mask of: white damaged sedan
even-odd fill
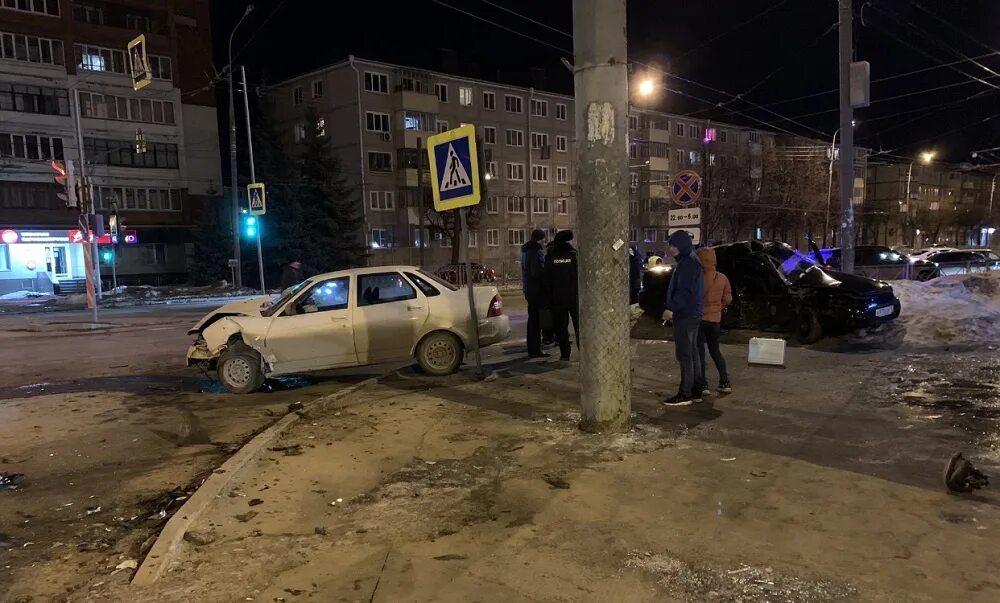
[[[431,274],[411,265],[354,269],[317,275],[285,291],[277,301],[264,297],[226,305],[202,318],[188,333],[198,337],[187,353],[188,364],[215,370],[222,384],[233,393],[250,393],[260,388],[266,377],[403,360],[414,357],[424,372],[435,376],[455,373],[471,343],[472,331],[467,293]],[[501,296],[495,287],[474,287],[480,347],[506,340],[510,331],[509,319],[503,312]]]

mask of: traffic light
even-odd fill
[[[77,184],[75,179],[73,162],[69,159],[64,162],[52,160],[50,165],[55,174],[53,177],[55,183],[59,185],[63,190],[56,195],[65,202],[67,207],[74,208],[78,206]]]
[[[245,214],[243,217],[243,230],[247,239],[255,239],[258,235],[258,231],[259,227],[257,217],[253,215]]]
[[[102,261],[106,264],[111,264],[113,259],[114,255],[112,251],[108,249],[104,249],[101,253],[101,257]]]
[[[113,243],[117,243],[119,240],[119,232],[118,217],[117,213],[113,213],[109,216],[108,229]]]

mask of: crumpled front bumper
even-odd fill
[[[209,350],[207,342],[202,338],[200,338],[189,347],[187,354],[187,366],[195,365],[213,361],[218,357]]]

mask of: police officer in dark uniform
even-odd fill
[[[561,360],[566,361],[570,359],[571,349],[568,332],[568,321],[572,319],[578,347],[579,345],[578,278],[577,252],[570,242],[574,238],[571,230],[558,231],[554,238],[554,245],[545,258],[545,274],[556,335],[560,348]]]

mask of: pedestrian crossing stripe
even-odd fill
[[[436,211],[445,211],[479,203],[481,198],[481,187],[478,156],[474,125],[466,124],[460,127],[427,138],[427,149],[430,168],[430,179]]]

